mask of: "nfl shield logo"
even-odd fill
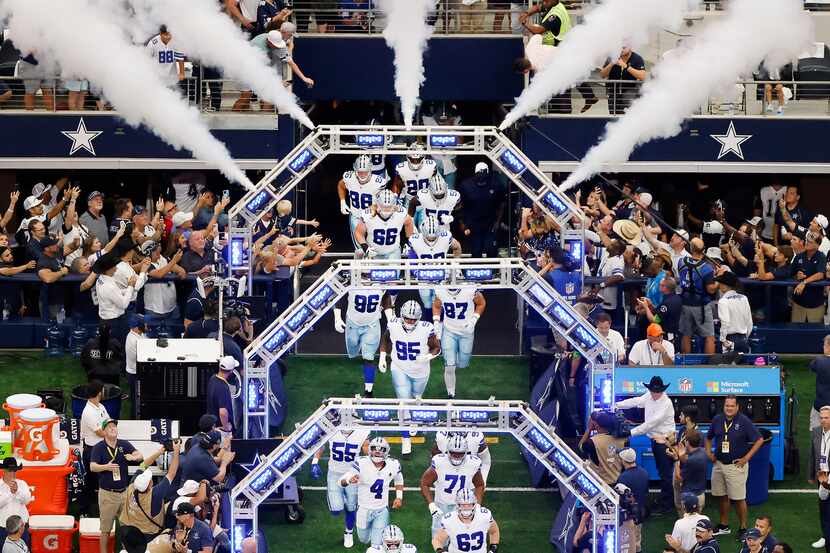
[[[686,378],[682,378],[679,382],[679,388],[680,392],[688,393],[692,391],[693,387],[693,383],[691,379]]]
[[[565,294],[569,296],[574,294],[575,288],[575,283],[571,282],[567,282],[565,285]]]

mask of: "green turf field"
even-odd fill
[[[551,550],[547,537],[558,503],[558,495],[544,492],[490,492],[486,499],[503,531],[501,551],[531,553]],[[324,397],[360,393],[362,374],[358,364],[332,357],[318,358],[290,358],[286,384],[289,397],[290,415],[286,431],[313,411]],[[303,525],[285,524],[281,511],[263,510],[260,520],[268,537],[270,550],[288,553],[326,553],[342,550],[342,520],[335,520],[328,514],[324,491],[305,491],[307,517]],[[0,399],[14,392],[33,392],[39,388],[65,388],[68,397],[72,386],[85,380],[79,364],[70,358],[48,359],[36,352],[0,353]],[[479,398],[493,396],[506,399],[526,398],[528,394],[526,362],[520,359],[500,358],[475,358],[470,369],[459,371],[459,398]],[[750,518],[761,513],[772,516],[777,537],[790,543],[795,551],[806,552],[819,533],[816,498],[814,494],[773,494],[768,504],[750,508]],[[774,489],[811,488],[806,482],[806,461],[809,453],[807,419],[814,383],[803,358],[785,362],[789,386],[795,386],[800,400],[802,413],[798,441],[801,447],[802,475],[788,475]],[[529,487],[529,477],[517,446],[509,438],[491,446],[493,465],[488,484],[493,487]],[[407,537],[421,552],[429,551],[429,516],[425,503],[418,492],[406,492],[403,510],[392,514],[392,520],[401,526]],[[643,552],[660,552],[664,543],[662,536],[672,528],[673,517],[651,519],[646,525]],[[414,455],[402,464],[407,486],[415,486],[428,462],[428,445],[414,445]],[[444,398],[442,374],[436,369],[426,394]],[[389,373],[379,376],[376,397],[393,396]],[[305,467],[297,476],[303,486],[324,486],[326,482],[311,480]],[[725,552],[738,550],[733,537],[721,537],[721,549]],[[713,518],[718,515],[711,503],[705,511]],[[393,455],[399,456],[399,446],[393,444]]]

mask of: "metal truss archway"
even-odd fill
[[[522,401],[490,400],[415,400],[365,399],[359,398],[330,398],[253,469],[231,492],[232,516],[232,549],[238,551],[243,538],[258,530],[258,506],[309,459],[339,429],[347,430],[368,429],[377,432],[423,431],[477,431],[511,435],[534,455],[570,492],[574,493],[593,514],[594,553],[614,553],[618,550],[619,498],[616,492],[607,484],[577,455]],[[334,424],[338,417],[332,416],[339,413],[339,427]]]

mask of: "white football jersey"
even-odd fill
[[[425,239],[423,235],[419,233],[414,234],[410,237],[408,242],[410,251],[414,253],[416,258],[425,259],[442,259],[447,258],[453,239],[450,233],[443,229],[439,231],[438,236],[433,244],[429,244]]]
[[[386,220],[382,219],[379,215],[372,213],[371,209],[365,210],[362,214],[362,219],[366,227],[366,242],[380,254],[388,254],[396,250],[400,251],[400,236],[402,232],[404,224],[408,215],[402,207],[398,207],[394,213]]]
[[[486,446],[485,438],[483,433],[478,431],[462,432],[454,432],[440,431],[436,433],[436,443],[438,450],[442,453],[447,453],[448,444],[450,436],[457,434],[461,434],[466,437],[468,445],[468,453],[475,455],[478,455],[479,451],[482,451],[482,446]]]
[[[449,542],[448,553],[484,553],[487,549],[487,537],[489,528],[493,520],[491,511],[477,504],[472,519],[469,524],[461,521],[457,511],[449,512],[441,519],[441,527],[449,534]]]
[[[413,171],[406,160],[397,164],[395,169],[403,184],[403,188],[400,195],[405,198],[407,202],[417,194],[419,190],[427,189],[429,185],[429,179],[436,173],[436,161],[427,158],[423,160],[421,166],[417,171]]]
[[[149,54],[159,65],[163,72],[167,72],[171,74],[177,74],[178,70],[176,62],[185,60],[182,54],[175,51],[173,39],[165,45],[162,40],[158,34],[147,42],[146,48]]]
[[[374,288],[368,288],[364,289],[353,289],[348,292],[348,305],[346,313],[346,317],[348,322],[356,326],[367,326],[381,319],[382,309],[381,305],[385,290]]]
[[[460,194],[457,190],[448,189],[445,197],[441,201],[436,201],[429,192],[428,188],[421,189],[417,192],[418,204],[423,207],[427,217],[432,216],[436,217],[441,225],[448,226],[443,220],[443,216],[451,215],[456,206],[460,200]]]
[[[366,184],[360,184],[354,171],[348,171],[342,174],[347,193],[346,202],[353,216],[360,216],[363,211],[369,209],[373,203],[375,195],[380,191],[386,188],[386,181],[382,176],[376,175],[372,175]]]
[[[383,466],[378,468],[368,456],[361,456],[354,462],[349,470],[359,476],[358,489],[358,506],[363,509],[374,510],[388,507],[389,501],[388,497],[390,485],[401,473],[400,462],[392,458],[387,458]]]
[[[762,218],[764,222],[764,227],[762,231],[762,237],[769,240],[773,238],[773,228],[775,216],[778,210],[778,201],[783,198],[786,192],[786,187],[782,186],[777,192],[772,186],[766,186],[761,189],[759,193],[762,211]]]
[[[420,355],[429,353],[428,339],[434,335],[434,328],[432,323],[420,320],[412,331],[405,331],[401,318],[393,318],[388,324],[387,328],[390,334],[392,367],[396,367],[412,378],[423,378],[429,376],[430,370],[430,365],[428,361],[417,361],[416,358]]]
[[[444,505],[453,505],[455,501],[455,495],[461,489],[474,489],[473,478],[480,469],[482,462],[477,456],[467,454],[461,465],[456,466],[451,463],[449,454],[442,453],[432,457],[431,467],[436,471],[438,477],[435,483],[435,502]]]
[[[417,547],[411,544],[402,544],[399,550],[402,553],[417,553]],[[374,546],[367,548],[366,553],[384,553],[383,547],[379,546],[377,547]]]
[[[461,288],[458,293],[453,295],[445,288],[437,288],[434,292],[442,304],[443,319],[444,329],[449,330],[456,334],[469,334],[467,327],[471,316],[475,311],[474,299],[477,289],[469,287]]]
[[[362,449],[363,443],[369,438],[370,430],[354,430],[348,437],[339,431],[332,436],[329,442],[329,452],[328,473],[334,475],[341,475],[347,473],[351,468],[356,459],[362,455]]]

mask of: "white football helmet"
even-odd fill
[[[446,197],[448,188],[445,180],[439,173],[435,173],[429,180],[429,192],[432,198],[436,201],[442,200]]]
[[[384,220],[388,220],[393,214],[397,208],[397,199],[394,193],[391,190],[385,189],[378,192],[375,197],[376,213]]]
[[[447,452],[450,462],[454,466],[460,466],[464,462],[468,449],[467,441],[465,436],[457,433],[452,435],[449,439],[447,447]]]
[[[377,462],[382,462],[387,459],[390,451],[389,443],[383,437],[374,437],[369,444],[369,455],[372,461]]]
[[[418,171],[421,167],[423,163],[424,155],[424,146],[417,142],[411,145],[411,151],[406,154],[407,162],[409,168],[413,171]]]
[[[402,320],[402,325],[406,331],[413,331],[422,317],[422,309],[419,303],[414,300],[409,300],[403,304],[400,310],[400,317]]]
[[[473,517],[477,503],[476,497],[472,489],[466,488],[462,488],[456,494],[455,499],[456,509],[461,517],[469,519]]]
[[[364,184],[368,183],[372,175],[372,165],[370,156],[366,154],[362,154],[355,159],[353,166],[354,171],[357,179],[360,184]]]
[[[399,552],[404,544],[404,536],[402,531],[397,525],[389,525],[382,531],[382,550],[384,553]]]
[[[440,226],[437,219],[433,216],[429,216],[423,220],[420,227],[420,231],[427,243],[431,245],[436,242],[440,230]]]

